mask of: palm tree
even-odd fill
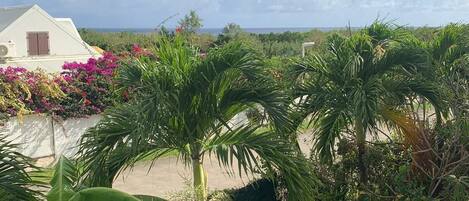
[[[430,73],[426,73],[426,77],[440,83],[446,92],[445,97],[447,97],[452,115],[456,118],[466,117],[469,113],[469,102],[467,101],[469,98],[469,69],[468,65],[469,61],[469,36],[468,38],[469,28],[467,25],[450,24],[437,32],[433,40],[428,43],[428,48],[431,56],[432,66]]]
[[[28,174],[27,170],[30,171],[37,169],[31,164],[31,159],[15,151],[17,148],[17,146],[6,140],[6,137],[0,135],[0,198],[5,201],[12,200],[38,200],[41,196],[40,192],[30,189],[36,185]]]
[[[240,174],[254,171],[270,175],[274,172],[284,175],[290,198],[294,200],[312,200],[315,183],[305,161],[297,156],[296,150],[276,133],[288,130],[292,122],[287,118],[287,99],[268,78],[264,77],[261,68],[262,62],[248,50],[235,42],[209,52],[206,58],[197,56],[197,52],[187,46],[178,35],[174,40],[163,39],[155,52],[158,61],[134,61],[122,67],[117,78],[122,90],[128,90],[133,97],[127,104],[123,104],[107,111],[101,121],[83,136],[80,151],[87,175],[93,185],[108,187],[119,172],[144,157],[152,156],[154,160],[169,152],[177,151],[181,160],[186,164],[192,166],[194,187],[198,201],[207,198],[207,179],[203,164],[205,154],[215,155],[221,165],[233,171],[233,160],[237,160]],[[251,107],[262,107],[268,114],[273,129],[259,131],[257,127],[249,125],[233,125],[230,119]]]
[[[388,24],[374,23],[369,27],[349,37],[334,35],[329,38],[327,43],[328,47],[327,52],[322,55],[314,55],[299,62],[296,66],[299,82],[295,97],[299,98],[299,107],[304,113],[303,118],[309,116],[316,129],[314,133],[316,135],[315,148],[323,162],[332,162],[336,141],[348,132],[353,132],[358,152],[358,169],[362,188],[367,182],[367,168],[365,156],[366,152],[366,135],[376,133],[381,122],[390,123],[397,123],[389,115],[399,111],[407,96],[417,94],[427,99],[436,105],[438,100],[431,84],[412,76],[416,69],[424,66],[427,62],[424,49],[405,32],[398,28],[391,28]]]

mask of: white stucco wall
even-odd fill
[[[62,122],[54,122],[55,151],[55,156],[58,157],[61,155],[64,155],[71,158],[77,153],[78,149],[79,140],[81,136],[85,133],[86,129],[95,125],[101,119],[101,115],[94,115],[87,118],[80,118],[68,119]]]
[[[0,134],[7,136],[7,140],[12,141],[19,145],[19,152],[27,156],[34,158],[53,156],[57,157],[63,154],[64,155],[73,158],[77,152],[77,148],[79,139],[88,128],[93,126],[102,118],[98,115],[94,115],[86,118],[79,118],[69,119],[62,121],[53,120],[51,116],[36,114],[24,116],[21,120],[15,117],[6,122],[4,126],[0,128]]]
[[[43,157],[53,155],[54,151],[52,144],[53,142],[51,119],[45,116],[41,115],[27,115],[21,119],[15,118],[11,118],[5,125],[2,130],[2,134],[7,136],[7,140],[10,140],[19,145],[19,151],[23,154],[35,158]]]

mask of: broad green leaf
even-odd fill
[[[142,201],[166,201],[168,200],[159,197],[146,195],[133,195],[138,198]]]
[[[90,188],[82,190],[77,193],[71,198],[67,201],[141,201],[141,200],[133,196],[128,194],[111,188],[100,187],[96,187],[94,188]]]

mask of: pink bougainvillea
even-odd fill
[[[66,81],[62,85],[62,90],[66,91],[70,99],[63,101],[64,109],[65,110],[56,112],[63,116],[71,116],[75,117],[94,114],[102,112],[106,107],[112,104],[112,82],[115,69],[118,67],[118,57],[109,52],[105,52],[101,58],[90,58],[86,63],[76,62],[66,63],[62,66],[64,70],[61,74],[62,80]]]
[[[113,76],[118,65],[118,58],[111,53],[106,52],[102,57],[96,58],[90,58],[86,63],[76,62],[71,62],[63,64],[63,71],[58,75],[47,74],[42,71],[29,71],[25,68],[15,67],[0,68],[0,113],[5,113],[11,116],[18,115],[21,113],[50,113],[59,115],[65,118],[72,117],[80,117],[100,113],[107,107],[113,104]]]
[[[57,83],[55,83],[51,77],[42,71],[29,71],[24,68],[18,67],[9,67],[5,68],[0,68],[0,113],[5,113],[11,116],[35,112],[45,112],[54,110],[59,107],[58,103],[59,99],[65,95],[62,91]]]

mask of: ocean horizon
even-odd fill
[[[289,31],[290,32],[307,32],[313,30],[319,30],[324,32],[347,29],[347,27],[292,27],[286,28],[243,28],[244,31],[250,33],[262,34],[271,33],[281,33]],[[83,28],[90,30],[103,33],[117,33],[121,32],[140,33],[153,33],[157,32],[157,29],[151,28]],[[223,28],[202,28],[197,32],[203,34],[208,34],[217,35],[222,34]],[[166,28],[170,31],[175,31],[175,28]],[[352,29],[361,29],[358,27],[352,27]]]

